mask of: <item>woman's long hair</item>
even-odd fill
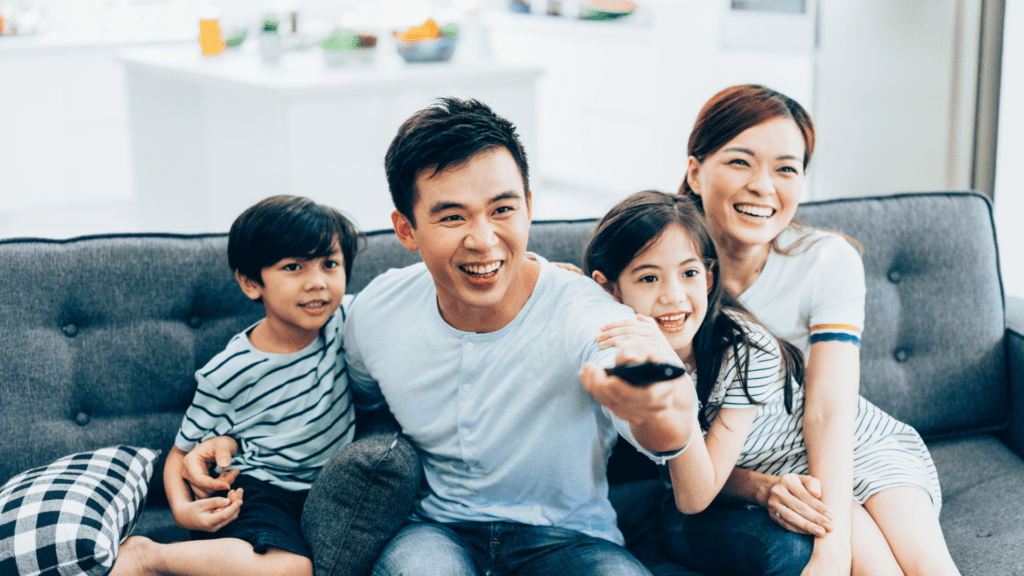
[[[643,191],[631,195],[612,208],[599,222],[585,252],[584,271],[590,277],[594,271],[601,271],[609,282],[616,283],[624,269],[637,255],[657,241],[668,227],[678,224],[686,231],[712,279],[705,318],[695,334],[693,345],[698,380],[696,386],[697,396],[702,405],[698,420],[702,428],[707,430],[707,401],[717,382],[725,355],[732,349],[743,391],[753,404],[748,388],[750,350],[754,348],[768,352],[752,339],[736,317],[763,326],[740,302],[725,289],[714,244],[704,216],[697,203],[687,196],[666,194],[658,191]],[[802,385],[804,376],[804,359],[800,350],[785,340],[776,337],[785,384],[785,407],[792,414],[793,384]]]

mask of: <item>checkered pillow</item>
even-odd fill
[[[29,470],[10,479],[0,490],[0,575],[36,576],[106,575],[113,565],[120,544],[132,531],[145,501],[158,452],[150,449],[125,446],[115,446],[62,458],[47,466]]]

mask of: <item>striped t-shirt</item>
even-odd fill
[[[247,335],[255,325],[234,336],[225,349],[196,373],[197,389],[192,405],[187,410],[175,442],[179,449],[188,452],[202,441],[215,436],[230,435],[238,441],[239,449],[231,465],[242,473],[291,491],[308,490],[322,467],[335,452],[353,440],[355,418],[343,355],[343,335],[344,309],[340,306],[314,341],[301,351],[289,354],[265,353],[253,347]]]
[[[757,411],[736,466],[767,474],[779,476],[789,473],[808,475],[809,470],[803,430],[803,389],[794,386],[792,414],[787,413],[784,404],[784,390],[777,342],[762,327],[738,319],[753,341],[766,350],[751,349],[749,356],[748,390],[755,403],[744,394],[734,357],[730,351],[723,363],[719,378],[708,399],[708,422],[713,421],[722,408],[742,409],[756,406]],[[926,446],[912,427],[893,418],[860,396],[855,417],[854,442],[853,499],[862,504],[872,495],[882,490],[897,486],[912,486],[922,488],[931,498],[937,515],[941,506],[941,496],[936,470]]]

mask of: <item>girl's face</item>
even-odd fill
[[[637,254],[622,272],[618,280],[612,287],[612,295],[638,313],[654,318],[663,333],[684,362],[693,365],[693,339],[707,312],[708,294],[712,286],[712,274],[705,268],[702,255],[698,253],[687,231],[676,224],[665,229],[647,249]]]
[[[804,185],[803,161],[806,144],[798,126],[791,118],[778,117],[745,130],[701,163],[691,156],[689,160],[687,180],[691,188],[700,198],[715,240],[724,244],[719,249],[735,246],[762,246],[772,241],[793,219]]]

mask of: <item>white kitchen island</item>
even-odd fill
[[[198,46],[125,50],[119,57],[125,63],[135,192],[142,229],[151,229],[150,223],[172,232],[224,232],[243,209],[268,195],[284,193],[306,196],[353,214],[361,229],[390,228],[391,203],[383,167],[384,153],[401,122],[442,95],[479,99],[516,124],[528,152],[536,150],[535,85],[541,70],[481,61],[468,61],[432,64],[406,64],[400,61],[389,43],[380,44],[375,64],[327,65],[318,47],[305,52],[286,52],[278,66],[263,65],[257,53],[225,53],[216,57],[202,57]]]

